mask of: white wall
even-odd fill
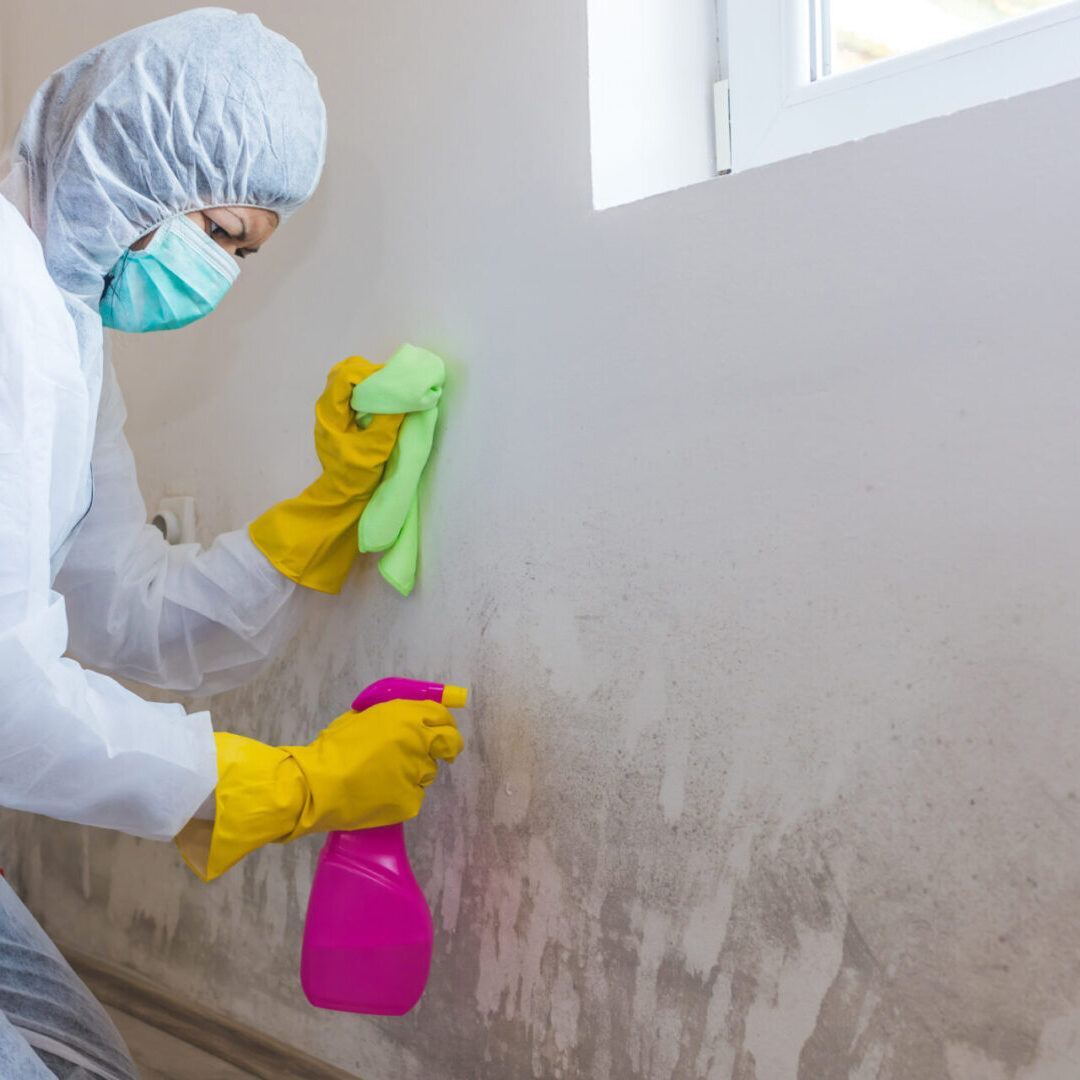
[[[264,679],[211,703],[220,726],[293,740],[315,733],[370,678],[397,671],[472,684],[467,753],[440,779],[408,837],[439,926],[432,986],[420,1009],[400,1021],[317,1014],[305,1007],[295,978],[302,916],[318,840],[260,853],[213,887],[192,880],[169,848],[66,827],[20,828],[19,882],[51,931],[353,1069],[369,1080],[502,1080],[509,1077],[959,1080],[1071,1078],[1080,1041],[1078,926],[1080,522],[1076,175],[1075,84],[602,213],[591,211],[584,3],[291,3],[253,5],[302,46],[322,80],[331,120],[331,156],[321,192],[246,269],[219,313],[191,330],[122,344],[122,372],[146,494],[196,493],[205,537],[239,524],[311,478],[310,409],[329,365],[354,350],[379,359],[404,338],[444,352],[454,373],[427,516],[422,588],[402,602],[368,568]],[[3,0],[13,116],[48,69],[101,37],[180,4],[110,0]]]
[[[587,0],[590,143],[593,206],[604,209],[709,179],[718,173],[712,86],[720,76],[716,0]]]

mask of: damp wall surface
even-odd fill
[[[297,986],[299,938],[318,839],[260,852],[211,887],[189,876],[170,847],[26,818],[5,820],[5,859],[28,901],[54,935],[374,1080],[502,1080],[524,1076],[602,1080],[1067,1080],[1080,1063],[1080,666],[1080,405],[1077,178],[1080,86],[1062,87],[597,214],[590,204],[585,4],[574,2],[279,2],[253,5],[268,24],[297,40],[320,77],[330,115],[330,155],[321,191],[254,260],[215,316],[182,332],[119,341],[116,350],[145,495],[196,494],[204,542],[303,487],[315,473],[310,410],[331,364],[355,351],[379,361],[405,339],[445,354],[452,376],[425,512],[423,583],[403,602],[366,565],[336,602],[319,605],[288,652],[252,685],[209,701],[218,726],[285,742],[313,736],[371,678],[393,673],[469,683],[465,754],[439,777],[407,838],[438,927],[432,981],[421,1007],[400,1020],[312,1012]],[[101,38],[180,6],[154,0],[2,0],[0,11],[8,124],[47,71]]]

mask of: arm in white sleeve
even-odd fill
[[[68,640],[63,599],[50,589],[50,558],[85,506],[91,412],[90,396],[80,366],[74,330],[61,298],[46,273],[38,246],[10,205],[0,197],[0,390],[0,805],[154,838],[168,839],[181,829],[217,782],[216,751],[208,712],[187,715],[181,705],[148,703],[105,676],[89,673],[63,655]]]
[[[105,675],[86,671],[74,661],[63,657],[66,629],[62,597],[46,593],[31,615],[0,634],[0,805],[160,840],[172,839],[195,814],[217,782],[217,758],[209,712],[187,714],[181,705],[146,702]]]
[[[106,365],[94,452],[94,501],[57,578],[56,587],[66,596],[73,654],[94,667],[153,686],[201,694],[215,693],[251,679],[276,653],[297,627],[312,594],[278,572],[252,543],[244,529],[221,535],[207,551],[194,544],[170,546],[154,526],[147,524],[146,508],[138,487],[133,457],[122,430],[127,411],[110,366]]]

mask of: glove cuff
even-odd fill
[[[368,500],[367,496],[342,494],[325,474],[296,497],[276,504],[249,525],[249,536],[255,545],[279,572],[300,585],[326,593],[339,593],[358,554],[356,531],[359,520]]]
[[[218,758],[218,781],[216,789],[216,812],[215,821],[191,820],[174,840],[189,868],[206,881],[214,880],[250,852],[268,843],[286,839],[292,835],[308,800],[307,784],[304,775],[289,751],[230,733],[215,733]]]

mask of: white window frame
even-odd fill
[[[731,167],[740,171],[1080,77],[1080,0],[1023,16],[929,48],[870,64],[860,69],[810,82],[810,0],[718,0],[730,95]]]

